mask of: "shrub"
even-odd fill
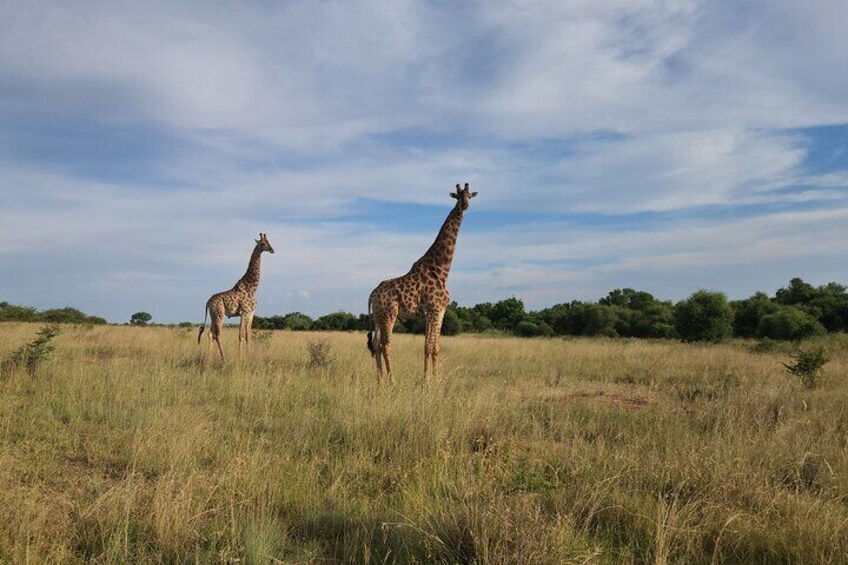
[[[732,333],[733,312],[724,293],[699,290],[691,295],[688,299],[678,302],[675,308],[675,327],[679,336],[685,341],[705,341],[718,342],[730,337]]]
[[[790,364],[783,364],[787,371],[800,379],[804,387],[808,389],[812,389],[816,388],[818,375],[820,371],[829,360],[823,347],[819,346],[808,350],[798,350],[792,356],[794,363]]]
[[[55,345],[51,342],[60,332],[59,328],[54,325],[43,327],[39,332],[35,340],[23,346],[14,352],[2,362],[2,373],[8,373],[20,367],[25,368],[28,374],[34,375],[39,365],[49,359],[55,350]]]
[[[545,322],[541,320],[524,320],[517,325],[515,332],[516,334],[523,337],[528,337],[549,336],[553,334],[553,329]]]
[[[799,340],[825,333],[825,329],[813,316],[794,306],[780,306],[778,310],[761,318],[757,330],[757,335],[762,338],[768,338],[780,340]]]
[[[23,306],[12,305],[7,302],[0,303],[0,321],[20,321],[25,322],[37,320],[38,313],[34,308]]]
[[[307,344],[307,349],[310,357],[309,362],[309,367],[315,369],[327,369],[331,366],[333,361],[332,346],[328,339],[319,339],[317,340],[310,340]]]

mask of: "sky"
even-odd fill
[[[812,283],[848,282],[848,33],[848,4],[841,0],[716,0],[360,1],[96,1],[0,0],[0,300],[42,308],[72,306],[119,323],[141,309],[160,322],[200,321],[209,295],[230,288],[244,272],[257,233],[266,232],[277,253],[264,256],[257,314],[365,312],[368,294],[381,280],[402,275],[427,249],[454,202],[448,195],[455,184],[468,182],[478,194],[465,216],[448,285],[452,298],[465,305],[517,296],[532,310],[568,300],[596,300],[614,288],[633,287],[676,301],[703,287],[741,298],[760,290],[772,293],[797,275]]]

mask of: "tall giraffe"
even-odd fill
[[[449,195],[458,201],[443,224],[436,239],[425,254],[414,264],[408,273],[400,277],[383,281],[371,293],[368,303],[369,313],[373,315],[374,330],[368,333],[368,347],[376,361],[378,383],[382,378],[384,360],[389,381],[394,382],[389,354],[392,331],[397,318],[408,319],[420,312],[425,318],[424,381],[426,385],[432,372],[435,376],[437,359],[440,349],[440,335],[443,317],[450,300],[449,294],[445,286],[455,251],[457,238],[465,210],[469,208],[469,202],[478,192],[471,192],[467,182],[462,190],[457,183],[455,192]]]
[[[243,277],[229,290],[214,294],[207,301],[204,316],[204,321],[199,330],[198,339],[199,344],[205,328],[207,312],[210,317],[209,349],[211,350],[213,340],[217,346],[223,363],[224,355],[220,340],[224,317],[240,316],[239,339],[239,354],[242,350],[242,342],[248,350],[252,339],[252,323],[256,306],[256,293],[260,282],[261,260],[261,254],[266,251],[273,254],[274,250],[267,238],[266,234],[260,233],[260,238],[255,240],[256,244],[250,258],[247,270]]]

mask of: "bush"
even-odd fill
[[[757,330],[758,337],[780,340],[799,340],[825,333],[825,329],[813,316],[794,306],[780,306],[776,312],[763,316],[759,323]]]
[[[787,371],[800,379],[804,387],[808,389],[812,389],[816,388],[818,375],[820,371],[829,360],[823,347],[820,346],[809,350],[798,350],[792,356],[795,362],[791,364],[783,364]]]
[[[60,332],[58,326],[52,325],[42,328],[39,332],[35,340],[23,346],[14,352],[2,362],[2,373],[5,374],[21,367],[25,368],[28,374],[34,375],[39,365],[49,359],[55,350],[55,345],[51,342]]]
[[[733,312],[724,293],[699,290],[691,295],[688,299],[678,302],[675,308],[675,328],[679,336],[685,341],[705,341],[716,342],[724,340],[732,335]]]
[[[12,321],[29,322],[37,320],[38,314],[35,308],[12,305],[7,302],[0,303],[0,321]]]
[[[539,320],[524,320],[517,325],[515,332],[516,334],[523,337],[532,337],[549,336],[553,334],[553,330],[546,322]]]
[[[310,358],[309,363],[309,367],[315,369],[327,369],[331,366],[333,361],[332,346],[329,340],[325,339],[311,340],[307,343],[307,348]]]

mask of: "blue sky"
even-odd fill
[[[817,284],[848,278],[848,74],[842,72],[848,41],[841,26],[848,16],[845,2],[607,1],[422,2],[377,0],[369,2],[83,2],[0,1],[0,299],[44,308],[71,305],[118,322],[143,309],[162,322],[200,319],[207,296],[231,286],[244,271],[254,236],[266,231],[278,252],[264,258],[259,313],[364,311],[368,293],[381,280],[402,274],[426,250],[453,202],[447,195],[456,182],[469,182],[479,193],[465,219],[448,288],[465,305],[517,295],[532,309],[572,299],[597,299],[615,287],[634,286],[668,299],[679,299],[702,287],[723,290],[733,298],[776,289],[796,275]]]

